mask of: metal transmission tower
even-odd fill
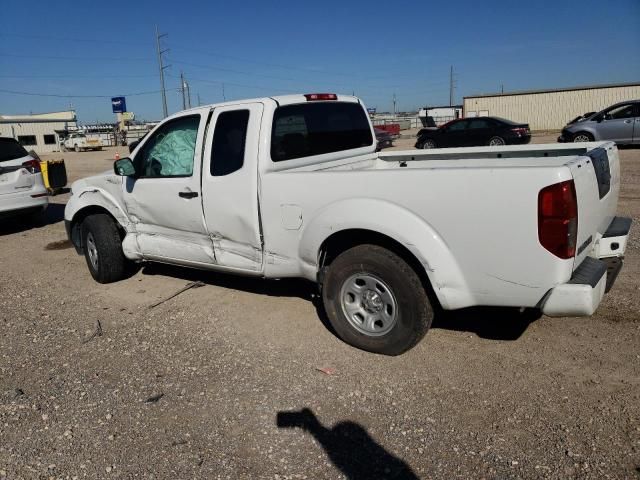
[[[163,118],[166,118],[168,115],[167,103],[165,86],[164,77],[164,70],[170,66],[170,65],[165,66],[163,63],[163,59],[162,55],[170,49],[161,50],[160,43],[160,39],[168,35],[169,34],[160,34],[157,25],[155,26],[156,36],[156,43],[158,59],[160,78],[162,98],[163,110]]]
[[[451,66],[450,69],[449,91],[449,106],[453,106],[455,85],[454,74],[453,66]]]
[[[186,84],[184,78],[183,72],[181,70],[180,77],[180,89],[182,97],[182,109],[185,110],[186,108],[186,99],[185,95],[186,87],[185,89]]]

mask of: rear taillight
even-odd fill
[[[528,129],[527,128],[523,128],[517,127],[519,128],[513,128],[510,130],[518,135],[524,135],[528,133]]]
[[[575,187],[573,179],[546,187],[539,192],[538,199],[538,230],[539,240],[543,247],[558,257],[564,259],[575,257],[578,225],[577,201]]]
[[[35,160],[28,160],[30,161],[23,162],[22,165],[24,167],[30,171],[30,173],[37,173],[41,172],[41,168],[39,162]]]
[[[337,95],[332,93],[316,93],[312,94],[306,94],[304,95],[307,101],[331,100],[337,100]]]

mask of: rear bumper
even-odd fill
[[[567,283],[559,285],[550,290],[543,300],[542,311],[547,316],[590,316],[595,312],[603,297],[612,287],[623,265],[623,257],[631,224],[631,219],[620,217],[615,217],[600,241],[597,253],[600,258],[587,257],[573,273],[572,277]]]
[[[23,192],[6,194],[0,195],[0,212],[5,216],[19,215],[22,210],[33,209],[40,207],[44,209],[48,204],[48,193],[43,184],[42,186],[38,186]]]

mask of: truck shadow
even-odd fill
[[[18,233],[37,228],[43,227],[61,222],[64,218],[64,214],[65,204],[50,203],[48,207],[44,213],[33,216],[27,214],[4,218],[0,216],[0,236]]]
[[[463,309],[450,311],[436,309],[432,327],[455,331],[461,331],[473,333],[482,338],[494,340],[513,341],[521,337],[531,323],[539,319],[543,315],[538,309],[526,309],[522,312],[519,308],[505,307],[471,307]]]
[[[335,335],[335,331],[328,320],[321,297],[315,284],[307,280],[297,279],[266,280],[261,278],[245,277],[160,264],[151,263],[143,266],[142,275],[164,275],[189,281],[199,281],[206,284],[256,294],[277,297],[295,297],[311,302],[315,307],[318,317],[328,331]],[[432,328],[474,333],[482,338],[495,340],[510,341],[517,340],[526,330],[531,323],[541,317],[541,313],[534,309],[527,309],[523,312],[516,308],[496,307],[473,307],[452,311],[445,311],[436,307]]]
[[[277,413],[276,422],[278,428],[297,428],[311,435],[320,444],[335,467],[340,470],[348,480],[365,480],[385,478],[413,480],[419,478],[407,463],[391,453],[373,439],[362,425],[351,421],[345,421],[337,423],[331,428],[324,426],[310,409],[305,408],[299,411],[282,411]]]

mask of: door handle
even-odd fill
[[[630,123],[633,121],[631,120],[625,120],[624,124],[625,123]]]
[[[198,193],[197,192],[187,191],[182,191],[177,194],[182,198],[186,198],[188,199],[198,197]]]

